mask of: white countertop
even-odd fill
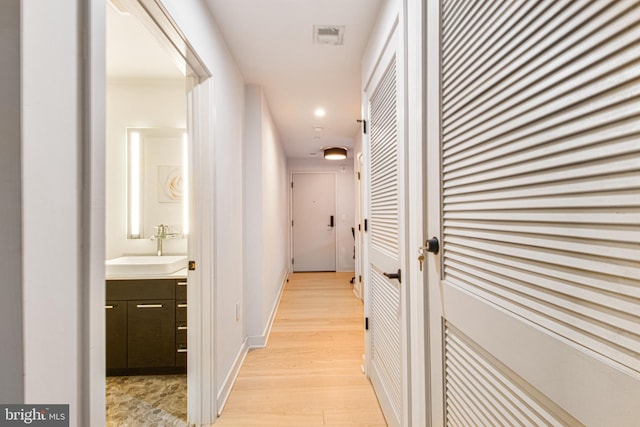
[[[170,274],[156,275],[149,274],[123,275],[119,275],[107,276],[105,280],[134,280],[157,279],[176,279],[187,278],[187,267]]]

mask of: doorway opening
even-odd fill
[[[210,168],[212,124],[210,119],[212,86],[211,75],[159,2],[139,0],[108,1],[105,12],[107,57],[106,106],[106,156],[105,165],[106,201],[106,329],[107,421],[119,424],[138,424],[140,420],[179,425],[212,423],[217,411],[214,393],[215,375],[200,361],[212,359],[214,322],[200,314],[213,311],[213,301],[201,294],[212,295],[213,242],[202,242],[197,236],[212,229],[214,205],[203,205],[196,196],[213,188],[212,177],[203,177],[203,168]],[[188,267],[198,263],[198,272]]]

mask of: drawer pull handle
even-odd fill
[[[179,281],[181,282],[177,282],[177,286],[187,286],[187,282],[185,281]]]
[[[177,329],[180,330],[187,330],[188,328],[188,326],[178,326]]]
[[[187,353],[187,349],[179,349],[178,348],[177,353]]]
[[[115,308],[115,305],[105,305],[105,309],[111,309]]]
[[[187,308],[188,305],[186,304],[178,304],[177,307],[180,308]]]
[[[137,308],[163,308],[164,306],[164,304],[137,304]]]

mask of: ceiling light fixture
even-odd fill
[[[341,160],[346,159],[347,155],[347,149],[342,147],[330,147],[324,149],[324,158],[328,160]]]
[[[315,116],[318,117],[324,117],[326,115],[326,111],[325,110],[321,108],[317,108],[314,113]]]

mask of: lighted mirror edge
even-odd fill
[[[141,190],[141,184],[140,180],[141,168],[141,153],[140,134],[137,132],[131,132],[130,135],[129,154],[130,158],[130,201],[129,199],[130,207],[130,238],[140,238]]]
[[[184,132],[183,137],[183,194],[183,235],[186,237],[189,231],[189,151],[188,134]]]

